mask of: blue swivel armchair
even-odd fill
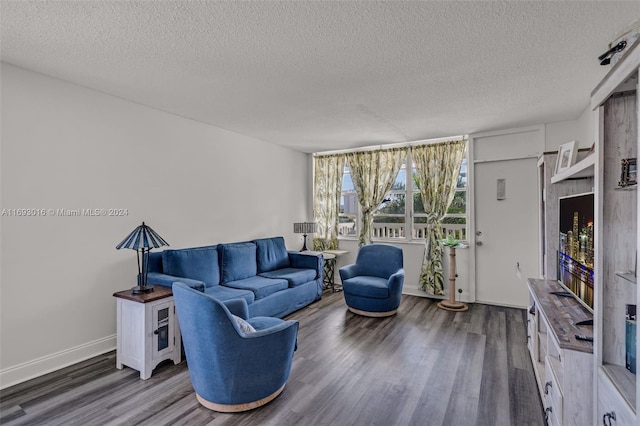
[[[404,279],[403,258],[403,251],[398,247],[386,244],[369,244],[360,248],[356,259],[356,263],[340,268],[339,272],[342,282],[344,297],[349,310],[356,314],[372,317],[384,317],[394,315],[400,304]]]
[[[290,373],[297,338],[298,322],[268,317],[247,318],[248,310],[245,299],[234,299],[222,303],[211,296],[177,281],[172,287],[191,381],[196,393],[197,400],[205,407],[220,412],[237,412],[250,410],[266,404],[276,398],[283,390]]]

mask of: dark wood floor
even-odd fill
[[[170,363],[159,366],[149,380],[141,381],[137,371],[129,369],[117,370],[113,352],[1,391],[0,400],[0,424],[9,425],[287,425],[431,425],[472,426],[544,425],[542,408],[526,346],[525,310],[474,304],[468,312],[454,313],[440,310],[432,300],[405,295],[398,315],[384,319],[374,319],[357,316],[346,311],[341,293],[325,294],[322,300],[289,316],[300,321],[299,342],[290,377],[283,393],[270,404],[250,412],[235,414],[222,414],[209,411],[198,404],[190,384],[186,362],[176,366]]]

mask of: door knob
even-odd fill
[[[477,241],[476,244],[478,246],[482,246],[483,244],[483,242],[481,241]]]

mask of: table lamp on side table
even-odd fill
[[[116,247],[116,249],[127,248],[136,250],[137,254],[138,270],[138,285],[132,289],[133,294],[145,293],[153,291],[153,287],[147,285],[148,263],[149,253],[152,248],[157,248],[170,245],[152,229],[143,222],[137,227],[120,243]]]
[[[314,222],[303,222],[301,223],[294,223],[294,233],[299,234],[303,234],[304,240],[303,246],[300,252],[309,250],[306,245],[307,234],[313,234],[317,232],[317,224]]]

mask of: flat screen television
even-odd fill
[[[567,290],[577,297],[579,301],[593,312],[594,294],[594,193],[590,192],[559,198],[559,238],[558,261],[558,279]]]

